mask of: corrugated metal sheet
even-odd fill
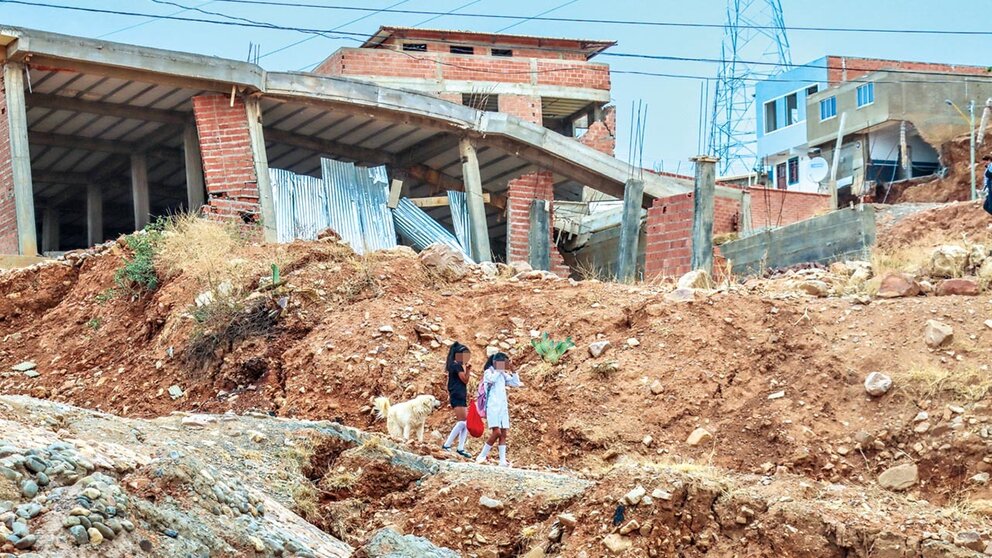
[[[329,159],[321,159],[322,171],[327,198],[327,209],[330,227],[338,233],[358,253],[363,253],[396,247],[396,234],[391,212],[387,206],[388,196],[388,186],[385,180],[385,170],[371,170],[367,168],[356,168],[353,164]],[[373,175],[384,180],[374,180]]]
[[[471,225],[470,227],[466,193],[457,191],[448,191],[447,193],[455,235],[464,253],[470,254],[472,250],[471,243]]]
[[[400,199],[393,213],[396,228],[404,239],[415,249],[420,251],[435,243],[445,244],[461,252],[467,261],[472,261],[459,242],[457,238],[406,197]]]
[[[326,193],[322,180],[310,176],[300,175],[281,169],[270,169],[270,177],[273,189],[273,197],[276,215],[277,238],[279,242],[290,242],[295,239],[315,239],[320,232],[329,227],[326,208]]]

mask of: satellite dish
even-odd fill
[[[829,170],[829,166],[826,160],[821,157],[816,157],[811,159],[808,166],[807,176],[811,182],[821,182],[828,176]]]

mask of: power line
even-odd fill
[[[402,0],[375,12],[372,12],[347,22],[332,29],[331,31],[338,31],[343,28],[373,16],[379,13],[383,10],[406,3],[410,0]],[[312,40],[319,35],[313,35],[260,55],[260,59],[286,50]]]
[[[505,27],[498,29],[495,33],[500,33],[517,26],[528,21],[534,21],[540,17],[558,10],[572,4],[576,3],[579,0],[570,0],[553,8],[552,8],[539,13],[534,16],[530,16],[520,20]]]
[[[268,29],[313,34],[335,39],[345,39],[363,43],[370,34],[285,26],[259,22],[239,21],[221,21],[210,19],[164,15],[64,5],[24,0],[0,0],[0,4],[14,4],[84,12],[218,25]],[[718,59],[698,57],[685,57],[632,53],[601,53],[609,56],[667,61],[706,63],[720,63]],[[819,69],[873,72],[880,71],[911,74],[924,73],[912,70],[865,68],[854,66],[835,66],[809,63],[789,66]],[[693,79],[715,79],[711,76],[701,76],[638,71],[612,70],[611,73]],[[510,75],[572,71],[574,67],[568,66],[542,70],[531,70],[488,72],[494,74]],[[766,78],[759,81],[795,83],[820,83],[815,80]],[[478,68],[439,61],[443,65],[464,69],[474,70]],[[435,59],[417,56],[405,51],[395,51],[416,59],[435,61]],[[976,75],[967,76],[962,75],[963,79],[947,80],[942,83],[960,83],[969,77],[980,78]],[[868,80],[880,82],[901,83],[914,82],[911,80],[890,80],[886,81]],[[779,66],[776,62],[755,62],[759,64]],[[927,83],[941,83],[941,80],[918,80]],[[456,43],[458,42],[439,39],[435,42]],[[233,0],[213,0],[220,2],[227,2]],[[331,32],[341,36],[330,36]],[[250,0],[262,2],[267,0]],[[545,50],[561,50],[549,48]]]
[[[710,23],[649,21],[552,17],[475,13],[464,14],[449,14],[455,17],[512,20],[527,20],[551,22],[582,23],[590,23],[610,25],[672,27],[723,29],[724,24]],[[851,28],[808,26],[786,27],[787,31],[863,33],[927,34],[940,35],[970,35],[981,36],[992,35],[992,31],[982,30],[895,29],[891,28]],[[374,11],[374,9],[350,6],[326,5],[301,2],[281,2],[270,0],[216,0],[226,3],[346,11]],[[382,13],[414,15],[449,15],[442,12],[423,10],[387,10]],[[776,26],[741,25],[740,28],[759,30],[775,30]]]
[[[451,15],[460,10],[470,6],[478,3],[483,0],[472,0],[466,3],[451,10],[442,14],[439,14],[424,20],[412,25],[412,27],[420,27],[420,26],[445,16]]]
[[[154,18],[150,18],[145,21],[126,26],[97,36],[96,38],[100,39],[119,33],[143,26],[158,21]],[[202,7],[213,3],[217,0],[210,0],[196,6],[196,8]],[[186,9],[183,9],[175,12],[168,15],[178,15],[190,10]]]

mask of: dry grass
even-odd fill
[[[355,273],[341,284],[338,289],[345,301],[349,303],[361,300],[380,297],[384,292],[376,273],[374,264],[368,255],[364,255],[351,261],[355,268]]]
[[[241,278],[262,272],[263,263],[233,257],[246,243],[235,224],[224,224],[204,219],[193,213],[184,213],[173,216],[166,225],[156,261],[156,265],[166,277],[173,277],[181,274],[196,278],[203,285],[211,288],[226,282],[236,285],[242,283]]]
[[[940,395],[949,395],[974,401],[982,398],[992,391],[992,377],[975,368],[957,369],[950,369],[932,365],[914,366],[906,371],[894,373],[893,378],[895,385],[909,394],[916,400],[922,400],[934,398]]]
[[[614,279],[607,271],[605,267],[597,265],[590,260],[584,260],[576,262],[575,273],[579,276],[580,280],[587,281],[591,280],[610,281]]]
[[[929,265],[933,246],[929,243],[914,243],[916,244],[885,250],[873,250],[871,256],[872,269],[875,277],[879,278],[889,272],[902,272],[916,274],[925,271]]]

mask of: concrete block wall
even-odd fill
[[[19,250],[14,192],[13,174],[11,160],[9,126],[7,117],[6,90],[3,81],[3,72],[0,70],[0,254],[18,254]]]
[[[204,176],[208,199],[203,211],[208,218],[220,220],[239,220],[243,222],[256,222],[261,214],[258,185],[250,139],[246,109],[242,100],[236,98],[232,107],[229,95],[204,95],[193,98],[193,105],[203,164]]]

